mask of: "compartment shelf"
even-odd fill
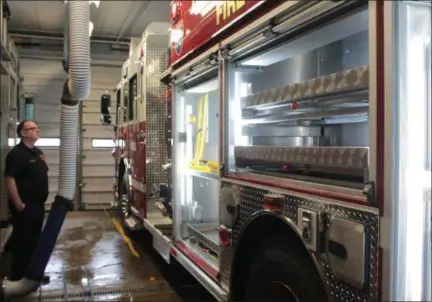
[[[188,224],[188,231],[191,237],[194,237],[197,242],[203,245],[208,248],[213,252],[219,255],[219,234],[218,229],[219,225],[216,223],[202,223],[198,224]]]
[[[294,169],[301,169],[311,171],[342,174],[347,175],[354,175],[362,177],[369,165],[369,148],[365,147],[296,147],[274,146],[236,146],[234,153],[237,167],[270,166],[278,166],[281,168],[286,165],[290,165]]]
[[[198,171],[191,169],[189,169],[187,173],[188,175],[198,177],[207,179],[212,180],[219,180],[220,178],[219,174],[213,173],[212,172]]]
[[[369,66],[367,65],[359,68],[344,70],[343,71],[316,78],[310,80],[260,92],[241,98],[242,108],[252,108],[258,106],[262,107],[270,105],[275,105],[297,101],[320,96],[326,96],[339,93],[347,93],[367,89],[369,85]]]

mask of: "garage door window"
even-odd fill
[[[124,141],[122,140],[117,140],[117,143],[115,140],[109,139],[92,139],[92,143],[91,141],[92,148],[113,148],[117,146],[119,147],[123,147],[124,145]]]
[[[35,146],[40,147],[59,147],[60,145],[60,139],[58,138],[41,138],[36,142]],[[15,140],[14,138],[9,138],[8,143],[9,147],[14,146],[20,142],[20,139]]]

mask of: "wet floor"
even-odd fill
[[[32,296],[30,300],[87,301],[215,301],[213,297],[187,272],[179,265],[169,265],[152,249],[150,236],[144,232],[132,235],[124,231],[118,219],[114,215],[107,212],[71,212],[66,219],[54,251],[46,270],[46,274],[50,276],[50,284],[41,287],[39,291]]]

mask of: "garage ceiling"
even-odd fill
[[[92,4],[91,16],[91,20],[94,24],[94,28],[92,38],[114,39],[118,41],[124,41],[124,39],[132,37],[140,37],[147,25],[153,22],[169,22],[170,8],[169,10],[170,1],[115,1],[101,0],[98,9]],[[12,33],[52,36],[62,35],[64,18],[64,2],[59,0],[57,1],[8,1],[11,13],[11,19],[9,23],[9,31]]]

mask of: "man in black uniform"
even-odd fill
[[[4,175],[7,189],[9,196],[9,204],[12,216],[13,232],[11,246],[11,274],[10,279],[14,281],[19,280],[23,278],[30,263],[38,242],[43,226],[45,211],[44,204],[48,197],[48,169],[43,152],[34,145],[39,138],[39,130],[37,125],[32,121],[22,121],[17,128],[17,133],[21,140],[8,154],[6,158]],[[49,276],[44,276],[42,283],[49,283]]]

